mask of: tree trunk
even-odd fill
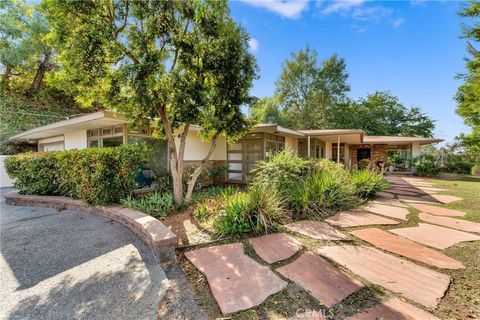
[[[32,95],[40,89],[42,85],[44,77],[46,72],[52,70],[54,66],[52,62],[50,61],[51,59],[51,49],[52,48],[48,47],[45,51],[43,60],[39,63],[35,76],[32,82],[30,87],[27,92],[27,95],[30,96]]]
[[[197,167],[193,174],[190,178],[188,183],[187,192],[184,199],[184,205],[188,205],[190,203],[194,188],[197,180],[200,175],[206,166],[216,146],[217,138],[218,138],[218,134],[217,134],[213,137],[211,146],[209,151],[205,158],[202,161],[201,166]]]
[[[2,92],[7,92],[9,87],[9,81],[12,74],[12,68],[9,66],[7,66],[3,75],[2,74],[1,88]]]

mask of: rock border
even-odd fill
[[[61,196],[51,196],[23,195],[16,191],[5,193],[6,204],[20,206],[32,206],[53,208],[59,210],[71,210],[80,211],[91,214],[95,214],[120,223],[132,232],[149,247],[161,263],[170,262],[175,260],[175,255],[176,235],[160,221],[139,211],[129,208],[125,208],[118,205],[98,206],[92,206],[87,204],[83,201]]]

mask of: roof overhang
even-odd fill
[[[443,139],[430,138],[412,137],[388,136],[364,136],[364,144],[375,144],[398,145],[408,145],[414,143],[418,143],[421,145],[431,144],[438,143],[444,141]]]
[[[120,117],[109,111],[101,111],[85,115],[39,127],[20,133],[8,138],[8,141],[13,142],[34,142],[40,139],[63,135],[66,133],[81,130],[98,128],[128,123],[128,121]]]
[[[301,132],[296,130],[290,129],[274,124],[259,124],[254,126],[250,132],[253,133],[259,133],[261,132],[277,134],[284,136],[300,137],[301,138],[306,136]]]
[[[299,130],[307,136],[317,138],[323,141],[334,143],[338,143],[340,140],[340,143],[355,144],[359,144],[363,143],[364,133],[362,130],[354,129],[328,129],[324,130]]]

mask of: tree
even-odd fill
[[[420,107],[413,107],[409,109],[402,104],[397,97],[393,96],[389,91],[371,93],[365,98],[361,98],[357,101],[341,105],[329,114],[330,122],[336,128],[341,128],[362,129],[367,135],[388,135],[411,136],[432,137],[435,126],[433,121],[426,115],[422,113]]]
[[[62,69],[56,76],[66,79],[79,90],[77,100],[85,105],[100,103],[107,108],[114,109],[132,119],[135,126],[153,126],[155,136],[165,137],[169,143],[170,167],[173,180],[174,197],[177,205],[187,204],[190,200],[196,181],[209,159],[221,134],[233,140],[248,130],[249,123],[241,111],[241,107],[254,101],[248,92],[256,75],[256,61],[248,51],[248,34],[231,19],[226,1],[131,1],[127,0],[103,1],[70,1],[46,0],[43,5],[52,29],[51,37],[54,41]],[[211,147],[201,164],[189,178],[186,194],[183,189],[185,140],[192,124],[200,125],[202,129],[202,138],[211,142]]]
[[[274,96],[272,97],[267,97],[259,99],[251,106],[250,111],[250,115],[252,119],[255,123],[272,123],[281,125],[285,125],[279,106],[278,96]]]
[[[459,76],[463,80],[463,84],[458,89],[455,98],[457,102],[457,107],[456,112],[463,117],[466,124],[472,128],[471,134],[461,136],[462,141],[465,146],[473,148],[480,153],[480,54],[469,41],[467,45],[467,50],[472,57],[466,60],[467,73]],[[474,26],[464,25],[463,30],[463,37],[472,40],[476,42],[480,41],[480,25],[477,20]],[[471,0],[470,5],[460,12],[461,16],[467,18],[478,18],[480,15],[480,2]]]
[[[0,25],[0,62],[3,67],[2,82],[2,91],[8,90],[11,77],[27,73],[36,68],[37,70],[29,88],[27,93],[32,94],[41,87],[46,72],[51,70],[54,67],[51,61],[52,53],[51,48],[47,44],[45,37],[49,30],[48,24],[42,15],[33,7],[19,1],[0,0],[0,20],[3,22]]]
[[[316,51],[308,47],[304,50],[301,50],[297,53],[292,53],[290,60],[284,61],[282,72],[279,79],[277,80],[275,94],[279,102],[279,108],[283,125],[299,129],[315,129],[328,127],[327,117],[329,110],[333,108],[338,104],[347,101],[346,93],[351,89],[347,83],[348,77],[346,69],[345,61],[337,56],[333,55],[319,64],[317,60],[318,55]]]

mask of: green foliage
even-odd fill
[[[151,151],[144,145],[140,146],[134,145],[126,145],[121,147],[109,148],[95,148],[57,152],[35,153],[20,154],[8,157],[6,161],[6,168],[9,175],[15,179],[15,187],[25,194],[57,194],[81,199],[90,204],[96,205],[100,204],[117,203],[122,199],[131,195],[136,186],[134,179],[138,168],[146,163]]]
[[[422,113],[419,107],[406,108],[397,98],[387,91],[371,93],[365,98],[361,98],[357,101],[353,101],[347,104],[340,106],[328,114],[330,121],[334,128],[361,129],[368,135],[416,136],[427,137],[431,137],[435,126],[434,121],[429,118],[426,114]]]
[[[14,156],[10,156],[5,159],[5,168],[9,176],[15,179],[15,187],[25,194],[46,195],[55,193],[57,189],[57,185],[56,174],[55,176],[57,162],[55,153],[51,152],[46,152],[44,153],[27,153]]]
[[[267,186],[269,185],[274,188],[282,194],[285,194],[290,185],[293,181],[301,180],[307,173],[309,169],[309,161],[299,157],[289,150],[285,150],[278,153],[266,160],[257,162],[256,167],[253,171],[255,178],[255,183]]]
[[[435,176],[439,174],[441,170],[441,168],[438,163],[433,156],[429,155],[422,155],[416,159],[414,159],[413,164],[413,166],[415,170],[415,174],[421,176]]]
[[[362,198],[366,198],[374,195],[375,194],[388,188],[388,184],[383,178],[383,174],[371,171],[361,170],[352,172],[351,179],[356,195]]]
[[[165,216],[169,213],[174,209],[174,200],[172,194],[168,193],[154,192],[142,198],[138,199],[131,195],[126,198],[121,200],[121,204],[125,207],[130,207],[150,215],[154,217],[160,217]]]
[[[480,164],[475,164],[471,169],[471,170],[470,174],[473,175],[480,175]]]
[[[215,224],[218,234],[222,236],[230,234],[236,234],[249,232],[262,233],[268,233],[277,230],[279,220],[284,213],[283,205],[282,201],[277,192],[270,190],[266,191],[262,185],[254,184],[250,186],[247,192],[242,192],[236,193],[228,197],[225,202],[216,219]]]
[[[457,113],[464,118],[465,123],[472,128],[471,133],[460,137],[465,146],[474,150],[480,154],[480,104],[478,103],[480,96],[480,55],[476,48],[468,41],[467,50],[472,58],[466,60],[466,66],[467,72],[459,77],[463,80],[463,84],[458,89],[455,98],[457,102]],[[475,43],[480,41],[480,26],[477,20],[480,14],[480,3],[477,1],[470,1],[470,4],[463,9],[460,13],[461,17],[476,19],[473,25],[463,24],[463,37],[473,41]]]

